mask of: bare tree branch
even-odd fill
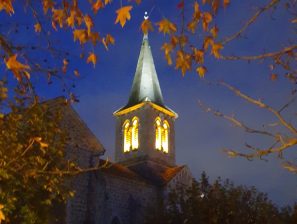
[[[253,104],[261,108],[267,109],[269,111],[276,116],[283,126],[287,128],[292,134],[296,136],[297,134],[297,132],[296,128],[292,126],[289,122],[287,122],[284,118],[279,112],[268,105],[260,101],[250,97],[249,96],[244,94],[238,89],[224,82],[220,82],[220,84],[226,87],[233,92],[238,96],[244,99],[248,102]]]
[[[259,9],[242,27],[239,31],[234,34],[230,36],[225,38],[222,42],[223,46],[224,45],[229,42],[238,37],[253,23],[254,23],[261,14],[278,4],[281,1],[279,0],[271,0],[267,5]]]

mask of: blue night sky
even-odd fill
[[[235,114],[237,118],[254,127],[261,128],[263,123],[275,122],[274,117],[262,110],[250,105],[224,88],[210,83],[223,80],[239,88],[252,97],[259,98],[277,108],[282,106],[290,96],[290,92],[294,85],[281,76],[277,81],[270,81],[269,63],[264,62],[229,61],[217,60],[207,56],[206,65],[208,72],[204,80],[200,79],[195,72],[189,72],[183,77],[179,71],[167,65],[163,53],[160,49],[165,37],[156,30],[148,35],[165,103],[168,106],[178,113],[179,117],[176,121],[176,156],[178,164],[187,164],[191,170],[194,177],[199,178],[202,171],[206,171],[212,180],[219,176],[223,178],[229,178],[236,184],[241,185],[256,186],[260,191],[267,192],[270,198],[279,205],[291,204],[297,201],[297,176],[281,168],[281,161],[275,155],[268,157],[268,162],[257,160],[251,162],[241,158],[231,159],[221,150],[225,148],[242,149],[246,142],[253,143],[265,147],[268,139],[256,138],[233,126],[226,121],[201,110],[197,103],[199,99],[206,104],[227,114]],[[70,56],[70,66],[78,66],[82,75],[75,81],[76,87],[74,91],[81,101],[73,106],[88,126],[95,134],[107,150],[105,156],[113,159],[115,132],[115,120],[112,113],[127,103],[140,49],[142,38],[142,33],[139,28],[145,10],[151,12],[150,20],[154,23],[160,20],[163,15],[171,19],[176,17],[178,12],[176,0],[157,1],[151,0],[145,1],[139,6],[133,9],[131,14],[132,18],[123,29],[118,25],[114,25],[115,16],[115,10],[120,7],[119,1],[114,0],[113,5],[97,15],[95,29],[103,33],[109,32],[116,37],[116,43],[106,53],[102,47],[94,49],[98,57],[98,62],[95,68],[80,61],[78,56]],[[280,8],[260,16],[258,22],[248,29],[245,37],[227,45],[222,52],[225,55],[244,55],[259,54],[265,51],[276,51],[286,46],[286,43],[296,43],[296,35],[282,4]],[[219,38],[234,33],[257,10],[255,6],[266,5],[267,0],[257,0],[241,1],[231,0],[231,5],[225,10],[220,11],[217,19],[220,29]],[[37,90],[41,96],[47,99],[61,95],[61,86],[56,83],[50,86],[38,84]],[[63,48],[76,52],[80,50],[78,44],[69,43],[72,37],[70,32],[58,32],[55,37]],[[296,103],[285,113],[289,120],[296,124]],[[288,152],[288,157],[293,161],[297,159],[296,153]],[[28,42],[33,41],[21,32],[21,38]],[[44,82],[44,77],[34,79],[36,83]],[[3,18],[0,13],[1,23]],[[9,16],[3,19],[11,19]]]

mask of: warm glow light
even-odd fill
[[[130,127],[130,123],[127,119],[124,123],[123,127],[124,141],[123,140],[124,146],[124,152],[128,152],[130,151],[131,141],[131,135],[129,125]]]
[[[168,128],[169,130],[169,126],[167,122],[168,121],[164,121],[162,135],[162,146],[163,152],[168,153],[168,142],[169,138],[168,137],[169,132]]]
[[[163,149],[162,148],[162,131],[161,122],[160,118],[157,118],[155,122],[155,132],[156,136],[155,143],[155,148],[159,150]]]
[[[139,125],[138,118],[136,117],[134,117],[132,121],[132,131],[131,129],[132,135],[132,150],[138,149],[139,145],[138,134]]]

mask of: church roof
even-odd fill
[[[104,168],[101,170],[105,173],[134,180],[138,181],[142,181],[155,186],[164,186],[186,166],[175,166],[171,167],[150,161],[145,161],[147,162],[142,162],[131,166],[127,166],[117,163],[110,163]],[[104,162],[104,160],[101,160],[102,165]]]
[[[127,105],[123,109],[130,107],[145,101],[149,101],[154,103],[160,106],[165,107],[164,105],[163,98],[157,75],[151,50],[148,39],[148,35],[146,33],[143,38],[142,44],[135,73],[129,99]]]

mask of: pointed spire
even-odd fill
[[[141,48],[134,78],[130,95],[128,103],[125,108],[135,105],[144,101],[150,101],[161,106],[165,107],[163,101],[162,93],[160,87],[155,67],[148,39],[148,34],[144,34]]]

